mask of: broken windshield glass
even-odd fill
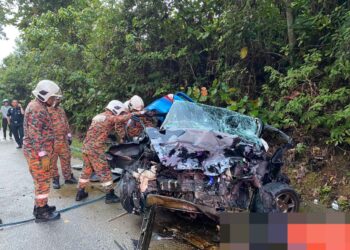
[[[225,133],[238,136],[250,142],[261,145],[261,141],[258,136],[261,129],[261,124],[258,119],[251,117],[223,108],[188,102],[174,102],[162,126],[162,129],[194,129],[214,131]]]

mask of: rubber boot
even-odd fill
[[[56,211],[53,211],[53,212],[49,210],[48,206],[43,206],[45,207],[37,207],[36,211],[35,220],[36,223],[47,222],[47,221],[56,220],[60,219],[60,213]]]
[[[60,189],[60,186],[59,177],[54,177],[53,180],[53,188],[56,189]]]
[[[45,205],[46,208],[51,212],[52,212],[56,211],[56,207],[55,206],[51,206]],[[33,211],[33,215],[36,216],[37,210],[37,208],[35,204]]]
[[[72,175],[74,174],[71,174],[71,178],[67,180],[65,180],[65,184],[77,184],[78,183],[77,179]]]
[[[115,196],[114,191],[113,189],[111,190],[106,194],[105,201],[106,204],[116,203],[120,202],[120,198],[116,195]]]
[[[79,189],[76,195],[76,201],[80,201],[88,197],[88,193],[84,191],[86,190],[83,189]]]

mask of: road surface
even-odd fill
[[[61,214],[61,220],[45,223],[38,223],[31,222],[26,224],[0,229],[0,250],[17,250],[24,249],[39,250],[44,249],[48,250],[67,249],[120,249],[121,247],[125,249],[133,249],[133,241],[138,239],[141,220],[140,217],[133,215],[127,215],[119,219],[109,223],[108,220],[124,212],[120,204],[105,205],[103,199],[98,202],[65,212]],[[22,151],[17,149],[15,143],[11,141],[0,141],[0,218],[3,224],[20,220],[32,218],[33,200],[33,183]],[[62,209],[78,203],[74,200],[76,191],[76,185],[65,185],[59,190],[51,190],[49,204],[56,205],[57,209]],[[88,201],[101,196],[104,194],[96,187],[89,190],[89,196]],[[79,178],[79,172],[74,172],[75,176]],[[74,164],[79,163],[74,159]]]

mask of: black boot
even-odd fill
[[[35,222],[37,223],[60,219],[60,213],[56,211],[53,211],[53,212],[49,210],[48,206],[43,206],[45,207],[37,207],[36,209]]]
[[[88,193],[84,191],[86,190],[83,189],[79,189],[76,195],[76,201],[80,201],[88,197]]]
[[[105,203],[107,204],[116,203],[120,202],[120,198],[114,194],[114,190],[113,189],[111,190],[106,194]]]
[[[54,177],[53,180],[53,188],[56,189],[60,189],[60,186],[59,177]]]
[[[65,184],[77,184],[78,182],[74,176],[72,175],[74,174],[71,174],[71,178],[67,180],[65,180]]]
[[[51,212],[52,212],[56,211],[56,207],[55,206],[51,206],[45,205],[46,208]],[[37,208],[35,204],[33,211],[33,215],[36,216],[37,210]]]

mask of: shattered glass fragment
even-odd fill
[[[188,102],[175,102],[172,106],[162,126],[162,129],[194,129],[220,132],[235,135],[249,142],[262,146],[261,140],[259,137],[262,125],[258,119],[248,116],[223,108]],[[219,137],[216,139],[220,139],[220,135]]]

